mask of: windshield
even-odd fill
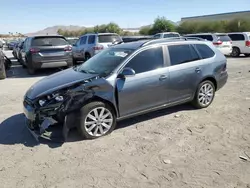
[[[218,39],[218,40],[227,42],[232,40],[231,39],[228,35],[217,35]]]
[[[79,40],[77,39],[68,39],[66,40],[70,43],[69,44],[73,45],[74,44]]]
[[[116,41],[119,42],[121,41],[121,38],[117,35],[99,35],[98,38],[98,42],[101,43],[111,43]]]
[[[106,76],[108,75],[130,55],[134,50],[130,49],[129,49],[109,48],[105,50],[104,50],[96,55],[75,69],[76,71],[81,72],[92,74],[97,74],[102,76]]]
[[[64,38],[60,37],[38,37],[40,38],[35,38],[32,42],[32,46],[55,46],[68,45],[68,43]]]

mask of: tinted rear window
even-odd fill
[[[199,52],[203,60],[204,59],[205,59],[213,57],[215,54],[213,50],[208,46],[204,44],[196,44],[194,45]]]
[[[244,35],[242,34],[229,34],[229,36],[232,40],[233,41],[244,41],[245,39]]]
[[[40,38],[35,38],[32,40],[32,44],[30,45],[35,46],[58,46],[70,44],[64,39],[66,38],[58,37],[38,37]]]
[[[213,39],[212,35],[192,35],[189,37],[196,37],[204,39],[209,41],[213,41]],[[188,36],[187,35],[187,37],[188,37]]]
[[[218,40],[227,42],[232,40],[231,39],[228,35],[217,35],[218,39]]]
[[[164,38],[169,38],[176,37],[180,37],[180,35],[178,34],[164,34]]]
[[[117,35],[99,35],[98,38],[98,42],[101,43],[111,43],[117,41],[121,41],[121,38]]]

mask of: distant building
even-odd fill
[[[181,22],[192,21],[227,21],[235,19],[246,19],[250,20],[250,11],[242,11],[240,12],[234,12],[218,14],[208,15],[199,16],[191,17],[187,17],[181,18]]]

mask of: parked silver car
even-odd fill
[[[74,63],[78,63],[76,62],[79,61],[87,60],[95,55],[101,51],[109,47],[113,44],[122,42],[122,39],[118,34],[114,33],[97,33],[99,34],[93,33],[82,35],[73,47],[73,59]]]
[[[52,132],[55,127],[61,129],[65,138],[70,128],[77,127],[82,136],[85,138],[91,139],[106,135],[112,132],[116,126],[117,120],[121,120],[156,110],[184,103],[191,102],[196,108],[206,108],[211,104],[215,96],[215,92],[221,88],[226,84],[228,76],[227,71],[227,59],[212,43],[194,40],[181,39],[179,40],[168,40],[164,39],[140,41],[116,45],[106,49],[80,65],[55,74],[47,77],[39,81],[28,90],[24,97],[24,113],[26,117],[27,126],[36,138],[42,137],[52,139]]]

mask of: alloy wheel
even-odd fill
[[[204,83],[206,84],[202,85],[199,91],[198,96],[198,100],[201,106],[205,106],[209,105],[212,101],[214,96],[214,90],[213,86],[209,83]]]
[[[85,125],[84,127],[88,134],[92,136],[99,137],[107,133],[110,129],[113,123],[113,116],[109,109],[108,109],[104,107],[98,107],[96,108],[95,108],[88,113],[85,119],[84,125]]]

